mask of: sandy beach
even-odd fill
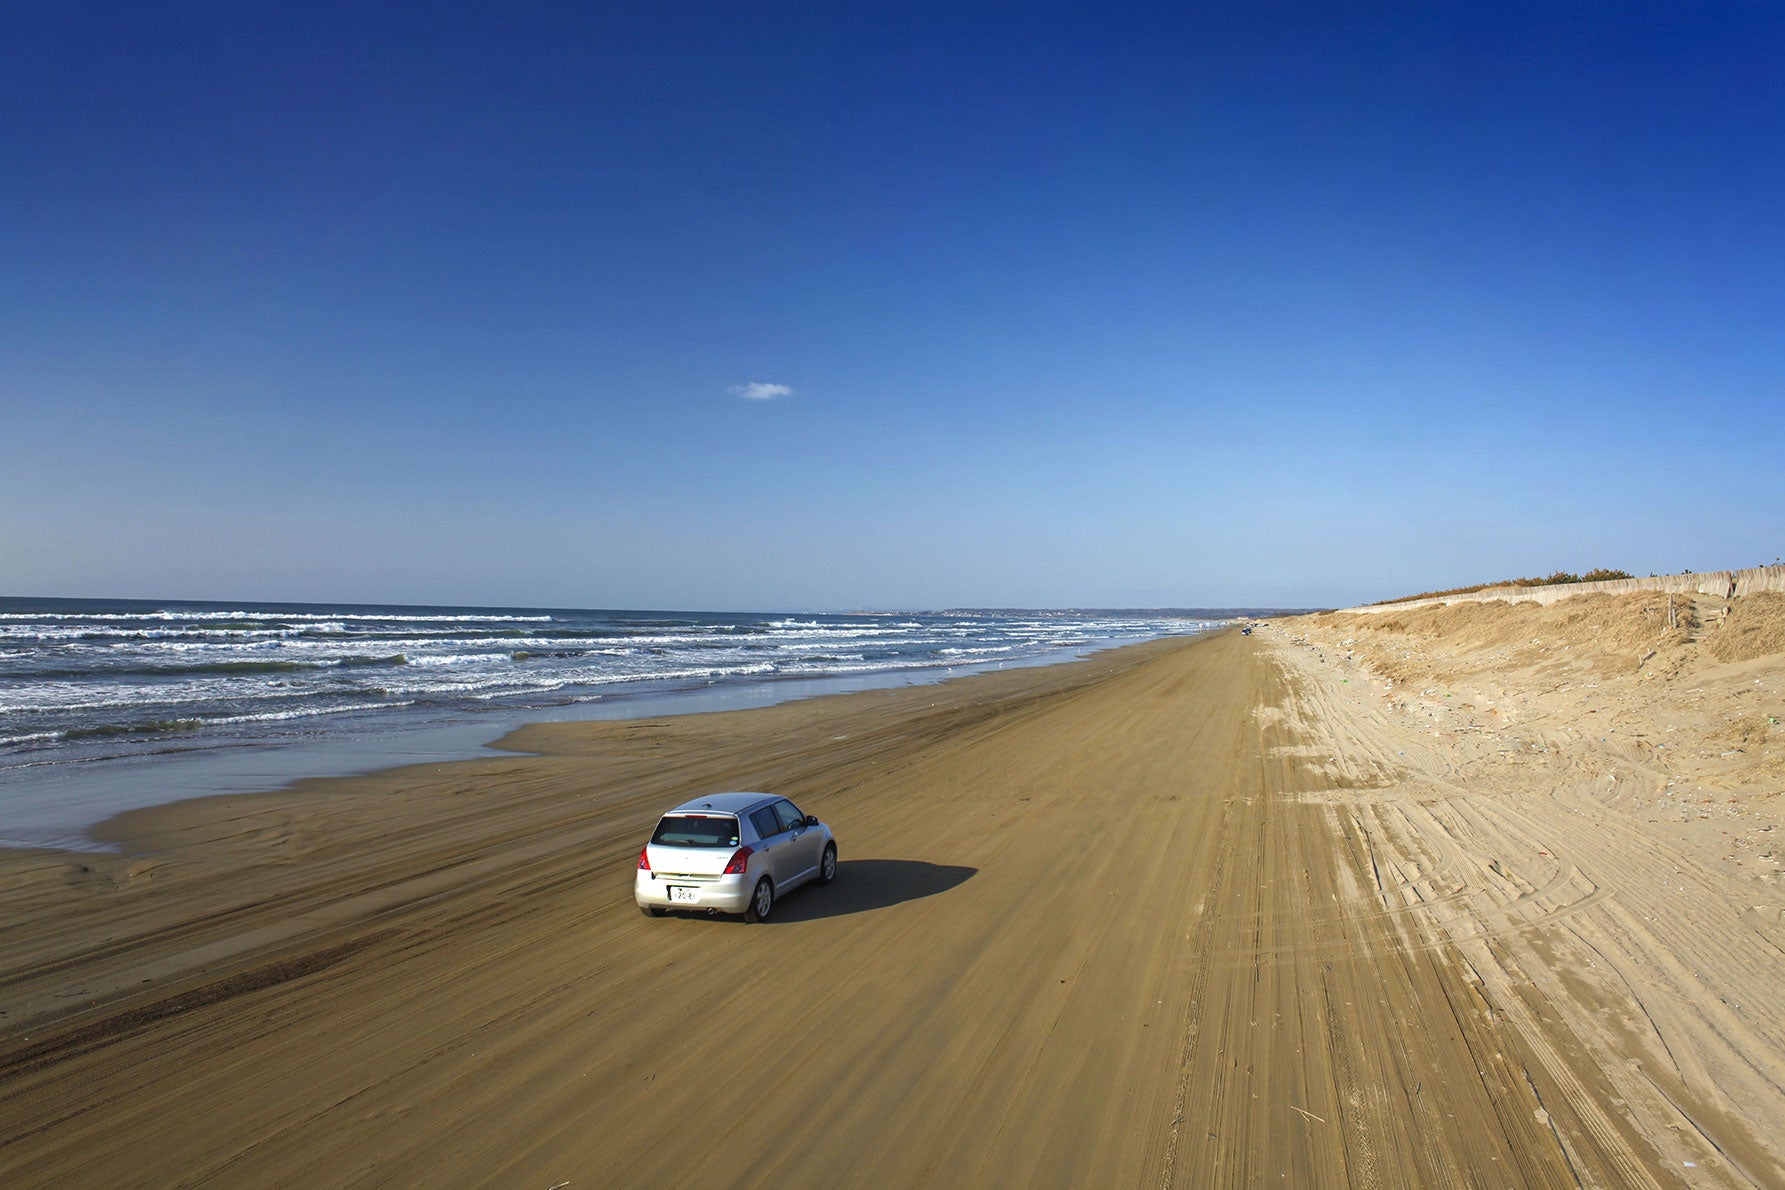
[[[105,825],[116,854],[0,853],[0,1182],[9,1185],[805,1185],[898,1186],[1785,1185],[1785,892],[1779,881],[1785,596],[1716,601],[1638,593],[1549,604],[1479,604],[1277,620],[1252,632],[1137,644],[1080,662],[705,716],[527,727],[504,743],[528,751],[137,811]],[[640,916],[629,896],[635,855],[658,812],[696,793],[758,788],[786,794],[833,825],[844,859],[837,884],[792,893],[768,923]]]

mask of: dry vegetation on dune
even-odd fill
[[[1600,567],[1579,574],[1558,570],[1545,577],[1526,577],[1473,584],[1449,589],[1422,592],[1418,594],[1377,601],[1371,606],[1383,606],[1415,600],[1458,595],[1504,587],[1511,588],[1522,588],[1627,579],[1634,577],[1627,571]]]
[[[1707,649],[1713,657],[1725,662],[1739,662],[1777,654],[1785,654],[1785,593],[1761,592],[1733,603],[1718,630],[1707,643]]]

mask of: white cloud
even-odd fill
[[[728,391],[734,395],[750,400],[770,400],[790,396],[794,393],[791,387],[783,384],[753,382],[746,384],[733,386]]]

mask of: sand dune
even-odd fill
[[[1074,664],[732,714],[529,728],[509,742],[538,753],[313,783],[282,793],[171,806],[110,824],[115,857],[0,856],[0,1180],[9,1185],[1784,1185],[1777,895],[1756,842],[1739,868],[1704,849],[1710,829],[1770,839],[1771,804],[1713,783],[1728,758],[1705,756],[1677,772],[1627,741],[1587,736],[1610,713],[1574,688],[1533,692],[1550,661],[1482,671],[1505,675],[1491,719],[1482,694],[1384,666],[1408,629],[1314,617],[1239,635],[1136,646]],[[769,788],[824,816],[837,831],[844,859],[839,882],[790,896],[774,921],[751,926],[697,918],[643,919],[629,899],[633,856],[657,811],[696,791]],[[1777,656],[1593,680],[1625,684],[1619,716],[1677,681],[1705,685],[1757,679],[1756,708],[1777,704]],[[1430,675],[1474,663],[1440,623],[1422,645]]]

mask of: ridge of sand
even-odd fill
[[[1779,864],[1785,808],[1785,595],[1766,591],[1732,600],[1644,592],[1583,596],[1549,605],[1497,601],[1431,606],[1390,615],[1336,613],[1301,617],[1261,630],[1306,688],[1294,705],[1334,738],[1332,801],[1357,808],[1390,857],[1392,896],[1414,902],[1458,942],[1499,1006],[1531,1037],[1565,1030],[1582,1063],[1603,1073],[1606,1093],[1650,1136],[1691,1136],[1717,1151],[1736,1180],[1778,1185],[1785,1126],[1785,1016],[1777,996],[1785,970],[1785,897]],[[1537,1020],[1536,998],[1556,1021]]]
[[[277,1185],[827,1184],[831,1185],[1782,1185],[1777,923],[1751,908],[1774,890],[1694,851],[1692,830],[1763,827],[1764,802],[1692,803],[1674,829],[1652,752],[1584,743],[1606,709],[1506,682],[1519,747],[1489,733],[1488,708],[1373,680],[1357,627],[1318,616],[1243,635],[1152,642],[1066,665],[726,714],[527,728],[505,743],[537,751],[142,811],[112,823],[119,856],[0,855],[0,1182]],[[656,812],[694,792],[755,787],[784,792],[834,825],[844,860],[837,885],[796,893],[761,927],[693,918],[643,919],[629,902],[633,855]],[[1681,641],[1680,679],[1704,692],[1736,679],[1699,668],[1699,641]],[[1670,778],[1707,785],[1729,758],[1706,755]],[[1422,645],[1434,676],[1454,661],[1440,625]],[[1645,668],[1615,680],[1640,704],[1659,671]],[[1772,681],[1766,657],[1731,663]]]

